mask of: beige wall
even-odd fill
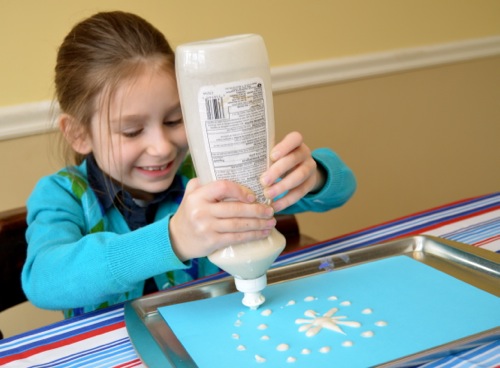
[[[304,132],[307,142],[313,147],[329,146],[335,149],[354,170],[357,176],[359,188],[352,200],[343,208],[324,214],[306,214],[298,216],[302,231],[319,239],[329,238],[453,201],[500,190],[500,56],[470,62],[425,69],[311,89],[306,91],[276,95],[275,100],[279,134],[296,129]]]
[[[0,106],[50,99],[52,95],[52,73],[57,48],[73,24],[96,11],[118,9],[135,12],[145,17],[163,31],[174,46],[184,42],[236,33],[252,32],[262,34],[269,50],[271,65],[276,66],[409,47],[436,44],[500,34],[500,0],[315,0],[255,0],[248,2],[225,0],[191,0],[187,1],[169,0],[42,0],[0,0],[0,44],[1,48],[0,67]]]
[[[359,181],[359,189],[355,197],[345,208],[322,215],[310,214],[299,216],[303,231],[320,239],[326,238],[447,202],[496,190],[500,182],[498,166],[499,148],[495,138],[499,136],[500,58],[480,60],[335,84],[275,95],[277,129],[279,136],[290,130],[301,130],[311,147],[331,146],[354,168]],[[360,1],[350,0],[257,0],[243,10],[227,0],[201,1],[133,0],[99,1],[95,0],[59,1],[1,0],[0,5],[0,43],[2,50],[0,61],[0,107],[50,99],[52,92],[52,72],[57,46],[73,23],[98,10],[119,9],[134,11],[144,16],[165,32],[173,44],[234,33],[255,32],[264,35],[273,66],[294,64],[314,60],[468,39],[500,34],[500,1],[417,0],[402,1],[398,0]],[[53,157],[51,147],[55,142],[47,134],[0,141],[0,210],[23,205],[38,178],[57,169],[60,163]]]

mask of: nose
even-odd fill
[[[154,156],[169,156],[174,148],[174,145],[170,139],[168,132],[162,126],[157,129],[152,129],[148,135],[146,139],[147,148],[146,150],[149,155]]]

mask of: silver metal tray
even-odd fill
[[[500,254],[473,247],[469,245],[430,236],[415,236],[333,255],[280,267],[268,270],[268,285],[304,277],[319,273],[332,271],[384,258],[405,255],[492,294],[500,297]],[[125,320],[128,333],[137,352],[145,364],[150,368],[163,367],[198,367],[160,315],[157,309],[162,306],[218,296],[236,292],[232,276],[218,280],[199,284],[181,289],[162,292],[140,298],[125,305]],[[500,326],[491,330],[462,339],[393,361],[385,363],[379,367],[408,367],[417,366],[426,362],[500,338]]]

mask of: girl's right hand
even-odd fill
[[[172,216],[169,226],[171,243],[174,250],[180,260],[185,261],[189,259],[207,256],[216,250],[225,246],[239,244],[244,242],[266,238],[276,224],[273,207],[263,204],[257,203],[254,195],[251,190],[234,182],[224,180],[212,182],[205,185],[200,184],[196,177],[188,183],[183,199],[176,213]]]

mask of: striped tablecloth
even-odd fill
[[[0,367],[25,367],[139,367],[143,366],[132,345],[125,326],[123,305],[118,305],[107,309],[90,313],[12,337],[0,341]],[[436,208],[309,246],[292,253],[280,256],[275,264],[277,266],[332,254],[400,238],[420,234],[426,234],[454,240],[500,253],[500,192],[488,195],[461,201]],[[425,367],[500,367],[500,339],[466,351],[448,356],[425,365]],[[220,274],[212,278],[218,278],[226,275]]]

